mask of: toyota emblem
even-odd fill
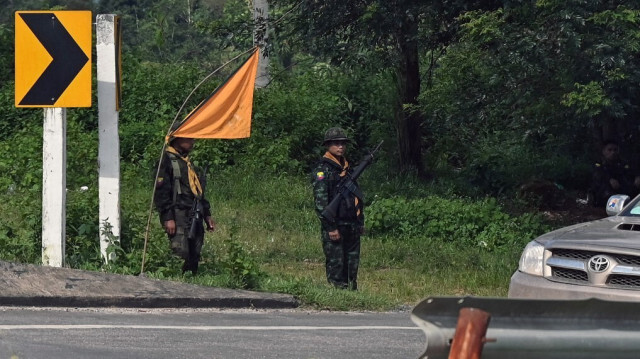
[[[600,273],[605,271],[609,268],[610,262],[609,258],[605,256],[599,255],[598,255],[591,257],[588,263],[589,269],[594,272]]]

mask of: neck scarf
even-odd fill
[[[328,159],[337,164],[341,167],[342,170],[340,174],[340,177],[344,177],[346,175],[347,171],[349,168],[349,164],[346,158],[342,157],[342,161],[338,160],[334,155],[327,151],[324,155],[323,157]]]
[[[186,162],[188,169],[188,174],[189,184],[192,192],[197,198],[201,197],[203,192],[202,189],[199,178],[194,169],[192,165],[188,156],[182,156],[173,146],[167,146],[167,152],[174,154]]]

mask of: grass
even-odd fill
[[[366,235],[362,238],[362,249],[358,292],[347,292],[333,289],[326,283],[318,222],[313,211],[311,186],[302,179],[293,177],[256,179],[245,173],[239,180],[219,181],[210,189],[210,197],[218,225],[218,231],[207,235],[203,256],[219,263],[226,260],[230,235],[243,248],[245,256],[258,265],[261,277],[254,289],[289,293],[298,296],[305,307],[340,310],[388,310],[413,306],[426,297],[449,295],[506,296],[510,276],[516,268],[521,250],[528,239],[514,246],[494,251],[487,251],[477,247],[468,248],[457,242],[441,242],[420,237],[397,236],[389,233]],[[238,286],[237,281],[222,273],[211,274],[206,272],[194,278],[177,276],[173,279],[208,285]]]
[[[144,272],[151,277],[182,281],[195,284],[289,293],[298,297],[305,308],[340,310],[389,310],[412,307],[428,296],[506,296],[510,276],[517,266],[520,252],[530,237],[491,251],[477,246],[470,246],[464,238],[449,239],[429,238],[419,234],[410,235],[400,232],[371,233],[363,236],[358,292],[353,292],[333,289],[326,283],[318,220],[314,212],[311,187],[306,178],[295,176],[256,174],[248,171],[214,173],[209,182],[208,194],[219,230],[206,234],[201,271],[197,276],[180,275],[181,262],[169,255],[167,241],[157,220],[157,213],[153,214]],[[139,274],[150,193],[150,182],[140,181],[141,175],[126,171],[123,175],[123,213],[122,248],[117,261],[106,270],[126,274]],[[96,233],[68,233],[68,243],[74,243],[70,265],[77,268],[99,270],[101,266],[96,251]],[[364,192],[386,198],[403,192],[401,181],[364,182]],[[66,220],[77,228],[97,216],[97,200],[84,199],[68,206],[77,206],[74,213],[81,213],[83,218],[80,222],[76,218]],[[37,234],[25,239],[15,234],[7,227],[0,234],[0,244],[32,243],[39,240]],[[0,194],[0,211],[16,210],[16,197],[7,201]],[[21,257],[11,256],[0,246],[0,258],[20,261]],[[11,221],[20,226],[20,214],[16,212]],[[419,193],[428,193],[427,186],[421,186]],[[415,190],[420,184],[407,183]],[[24,211],[36,209],[25,206]]]

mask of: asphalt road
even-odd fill
[[[425,339],[423,332],[412,323],[409,312],[375,313],[285,310],[145,309],[116,309],[88,308],[80,309],[0,307],[0,358],[30,359],[35,358],[57,359],[78,358],[267,358],[293,359],[382,358],[416,358],[424,351]]]

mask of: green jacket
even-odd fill
[[[195,198],[192,192],[189,184],[187,163],[183,159],[168,152],[165,152],[161,161],[159,175],[155,186],[154,203],[160,215],[160,221],[163,223],[168,220],[175,220],[175,209],[188,210],[192,208]],[[202,200],[203,212],[204,217],[210,216],[210,204],[203,196]],[[179,176],[176,176],[176,172],[180,172]],[[178,171],[174,169],[177,166]]]
[[[332,231],[336,230],[338,225],[356,224],[364,227],[364,206],[362,198],[357,198],[351,193],[346,190],[347,195],[341,202],[338,212],[334,221],[330,221],[321,214],[324,209],[338,193],[338,186],[341,179],[340,175],[342,168],[339,164],[327,158],[323,158],[316,166],[311,175],[312,179],[315,207],[316,213],[321,223],[322,228],[327,231]],[[351,173],[351,168],[347,171]]]

